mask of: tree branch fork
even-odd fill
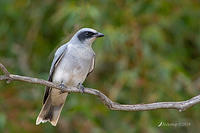
[[[36,84],[38,84],[50,87],[61,90],[65,92],[80,93],[84,93],[94,95],[98,97],[110,110],[127,111],[144,111],[160,109],[176,109],[181,112],[199,103],[200,103],[200,95],[195,96],[190,99],[184,101],[174,102],[160,102],[145,104],[135,104],[131,105],[125,104],[121,104],[114,102],[107,97],[106,95],[99,91],[95,89],[89,88],[84,88],[84,92],[81,90],[75,87],[71,88],[64,87],[64,88],[52,82],[51,82],[41,79],[18,75],[10,74],[4,65],[0,63],[0,68],[2,71],[4,75],[0,75],[0,80],[6,80],[8,84],[9,83],[12,81],[21,81]]]

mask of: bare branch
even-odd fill
[[[200,103],[200,95],[194,97],[190,99],[185,101],[175,102],[161,102],[146,104],[138,104],[132,105],[120,104],[116,103],[111,100],[105,95],[99,91],[95,89],[89,88],[85,88],[84,91],[84,93],[94,95],[100,98],[100,99],[108,108],[112,110],[129,111],[143,111],[159,109],[176,109],[180,111],[183,111],[191,107],[196,104]],[[3,72],[6,75],[1,75],[0,78],[0,80],[13,80],[20,81],[47,86],[61,90],[62,88],[58,85],[48,81],[41,79],[23,76],[18,75],[10,74],[4,66],[0,63],[0,68]],[[74,87],[72,88],[64,88],[64,92],[82,93],[82,90],[81,90]]]
[[[9,77],[10,73],[8,71],[4,66],[4,65],[0,63],[0,68],[5,75]]]
[[[0,63],[0,68],[4,74],[7,78],[3,80],[6,80],[8,84],[9,83],[11,82],[10,74],[3,64]],[[1,76],[0,79],[2,78]],[[4,76],[4,78],[5,78],[5,77]]]

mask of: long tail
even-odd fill
[[[53,97],[50,95],[48,97],[39,114],[36,121],[36,125],[39,125],[41,122],[44,123],[48,121],[54,126],[56,126],[57,123],[60,116],[60,114],[64,105],[65,101],[66,98],[68,93],[64,93],[60,94],[60,92],[56,94],[56,97],[54,97],[55,96],[55,92]],[[56,103],[55,105],[55,100],[59,101],[60,99],[59,97],[62,97],[62,101],[60,102],[56,102]],[[60,96],[58,97],[59,94]]]

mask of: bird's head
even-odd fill
[[[101,33],[96,31],[96,30],[89,28],[83,28],[79,30],[72,38],[73,41],[77,41],[87,45],[91,46],[95,39],[101,37],[102,37],[105,35]]]

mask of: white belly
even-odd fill
[[[58,68],[55,73],[53,77],[53,82],[57,83],[61,83],[62,82],[67,86],[76,86],[80,83],[83,83],[86,77],[87,73],[88,72],[80,72],[82,71],[75,69],[77,68],[73,68],[73,69],[68,71],[64,69],[60,68]]]

